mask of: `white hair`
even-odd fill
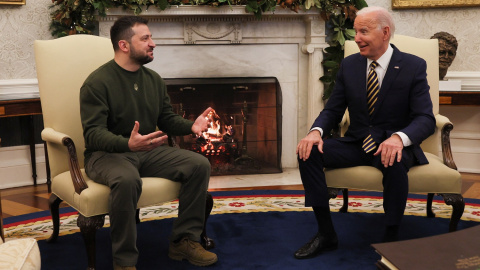
[[[357,12],[357,16],[372,13],[374,13],[377,21],[377,25],[379,29],[381,29],[387,26],[390,28],[390,38],[393,38],[395,31],[395,24],[392,16],[391,15],[385,8],[373,6],[369,6],[362,9]]]

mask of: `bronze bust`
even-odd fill
[[[452,35],[446,32],[438,32],[433,35],[430,39],[438,39],[439,43],[439,80],[443,80],[446,74],[449,67],[452,63],[455,58],[458,45],[456,38]]]

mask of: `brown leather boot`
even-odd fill
[[[184,259],[188,260],[192,264],[198,266],[206,266],[214,264],[218,261],[217,255],[211,252],[205,250],[200,243],[191,240],[186,237],[184,237],[177,243],[172,242],[170,243],[168,256],[174,260],[180,261]]]

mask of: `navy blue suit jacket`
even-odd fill
[[[371,133],[373,139],[379,144],[396,132],[400,131],[406,134],[412,142],[412,146],[405,148],[407,150],[412,150],[417,160],[417,164],[424,164],[429,163],[420,147],[420,143],[435,131],[435,120],[432,109],[432,104],[429,92],[429,87],[426,77],[426,63],[422,58],[402,52],[392,45],[394,51],[383,80],[374,112],[370,118],[367,110],[366,87],[367,59],[358,53],[347,57],[343,60],[336,79],[336,86],[325,107],[315,121],[312,127],[319,127],[324,130],[324,134],[336,127],[341,120],[347,107],[349,111],[350,125],[342,140],[349,141],[361,141]]]

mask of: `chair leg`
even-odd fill
[[[140,209],[137,209],[136,212],[136,224],[139,224],[141,222],[140,217]]]
[[[343,197],[343,204],[339,211],[339,212],[346,213],[348,212],[348,189],[333,188],[329,187],[326,189],[328,190],[329,198],[331,199],[335,199],[338,195],[339,191],[342,191]]]
[[[102,228],[104,224],[105,219],[105,215],[102,215],[90,217],[86,217],[80,214],[78,214],[77,224],[83,236],[87,254],[88,262],[88,270],[95,270],[96,254],[96,243],[95,238],[96,234],[96,230]]]
[[[427,198],[426,213],[428,218],[433,218],[435,217],[435,213],[433,212],[432,207],[433,199],[435,194],[433,193],[428,193]]]
[[[53,226],[53,230],[52,235],[45,241],[49,243],[55,243],[59,235],[60,224],[59,219],[59,206],[60,204],[63,200],[58,197],[54,194],[52,193],[49,199],[49,206],[51,214]]]
[[[206,200],[205,219],[203,231],[201,235],[201,237],[202,243],[205,249],[211,249],[215,247],[215,245],[214,240],[208,237],[206,231],[207,221],[212,209],[213,209],[213,199],[212,195],[208,192],[207,193]]]
[[[343,204],[339,211],[339,212],[346,213],[348,212],[349,199],[348,194],[348,189],[342,189],[343,199]]]
[[[450,221],[449,228],[449,232],[451,232],[456,231],[458,223],[460,219],[463,214],[465,206],[465,202],[462,195],[460,194],[454,194],[446,193],[444,194],[440,194],[444,199],[445,203],[452,206],[452,215]]]

